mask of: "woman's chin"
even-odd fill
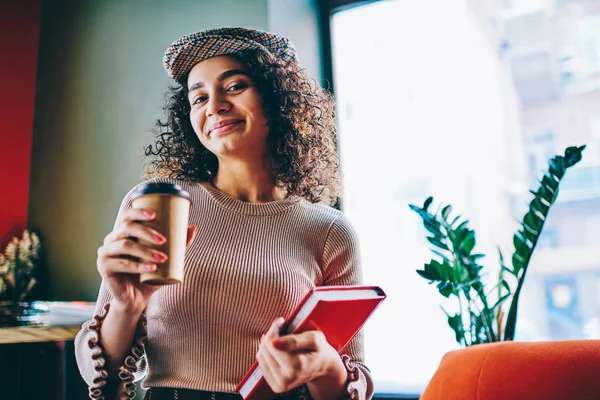
[[[224,137],[223,140],[219,140],[219,143],[214,148],[214,150],[210,150],[218,156],[230,156],[239,154],[243,154],[244,146],[236,140],[224,140]]]
[[[214,155],[227,157],[234,156],[244,158],[253,154],[261,151],[264,145],[260,143],[263,139],[257,140],[258,138],[254,137],[246,132],[233,132],[229,134],[211,138],[211,140],[207,143],[205,145]],[[264,139],[266,142],[266,134]]]

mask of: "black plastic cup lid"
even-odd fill
[[[155,194],[162,194],[173,195],[185,198],[191,202],[191,198],[190,194],[179,185],[170,183],[158,182],[152,182],[141,185],[134,193],[131,198],[132,201],[139,197],[144,195]]]

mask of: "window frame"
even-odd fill
[[[323,86],[334,93],[334,82],[335,78],[333,75],[333,48],[331,26],[331,21],[334,14],[341,11],[382,1],[383,0],[322,0],[318,2],[318,15],[320,31],[322,52]]]
[[[335,78],[333,72],[333,49],[331,25],[332,18],[335,13],[353,8],[362,6],[382,1],[383,0],[322,0],[318,2],[319,6],[318,14],[321,40],[322,54],[323,82],[323,86],[334,94],[334,84]],[[390,400],[395,399],[418,400],[422,393],[387,393],[375,391],[373,400]]]

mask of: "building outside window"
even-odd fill
[[[420,204],[431,194],[437,202],[451,203],[457,211],[468,217],[477,234],[477,251],[488,255],[483,262],[492,274],[498,269],[497,246],[512,255],[512,237],[531,197],[527,190],[536,187],[549,158],[571,145],[589,144],[582,163],[568,172],[561,193],[547,221],[548,228],[530,266],[520,305],[517,340],[600,338],[600,302],[598,296],[600,269],[600,229],[589,226],[600,222],[600,167],[598,147],[600,108],[600,75],[588,68],[583,72],[565,62],[565,56],[594,65],[599,28],[600,3],[582,1],[472,1],[421,0],[417,2],[379,1],[335,13],[332,19],[333,69],[339,124],[339,141],[344,185],[342,207],[358,232],[361,243],[365,282],[382,285],[389,297],[365,328],[366,356],[379,392],[422,392],[444,353],[458,347],[441,309],[442,296],[414,272],[431,258],[420,219],[407,205]],[[564,79],[566,67],[573,68],[573,78]]]

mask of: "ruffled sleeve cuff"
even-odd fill
[[[134,383],[136,376],[141,373],[142,376],[146,370],[146,361],[144,343],[147,337],[147,323],[146,314],[141,314],[136,330],[134,342],[130,350],[129,354],[125,359],[123,364],[119,369],[120,389],[119,391],[121,400],[126,400],[133,399],[135,396],[136,387]]]
[[[124,363],[119,369],[119,380],[118,391],[120,400],[134,399],[135,395],[134,374],[140,370],[144,371],[146,367],[144,353],[144,342],[147,337],[147,322],[145,314],[142,314],[137,325],[133,344],[130,350],[129,355],[125,358]],[[92,382],[89,388],[89,395],[91,399],[98,400],[105,400],[107,394],[103,392],[107,384],[108,376],[108,372],[106,368],[106,362],[105,353],[100,340],[100,329],[108,312],[110,307],[110,303],[106,303],[99,315],[95,315],[89,327],[90,336],[88,341],[88,345],[91,351],[94,368],[94,374],[92,378]]]
[[[346,355],[341,355],[342,361],[347,371],[348,375],[348,379],[346,389],[347,395],[346,399],[353,399],[351,400],[359,399],[364,400],[366,396],[366,390],[365,379],[361,379],[361,372],[358,366],[352,364],[350,356]]]
[[[100,329],[109,309],[110,304],[106,304],[101,311],[100,314],[95,315],[88,328],[89,330],[89,337],[88,344],[93,362],[93,371],[92,382],[89,388],[90,399],[104,399],[103,393],[103,388],[106,386],[108,377],[108,372],[106,368],[106,360],[102,346],[99,339]]]

